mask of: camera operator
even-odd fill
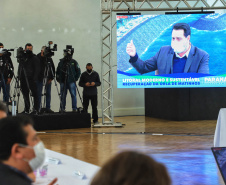
[[[14,72],[14,69],[12,61],[10,57],[11,53],[3,50],[4,46],[1,42],[0,45],[0,75],[1,73],[0,80],[0,92],[2,88],[3,94],[3,101],[7,103],[9,102],[10,92],[10,83],[13,77]]]
[[[53,113],[53,112],[50,108],[52,107],[50,106],[51,100],[51,87],[52,81],[55,75],[55,67],[52,58],[48,58],[44,56],[44,52],[46,48],[46,46],[43,46],[40,53],[36,56],[39,58],[40,62],[40,72],[37,84],[38,90],[39,107],[40,110],[41,106],[41,99],[43,87],[43,82],[44,78],[47,77],[46,85],[45,89],[46,87],[46,108],[45,112],[48,113]],[[48,61],[52,70],[48,70],[48,75],[47,72],[47,63]]]
[[[56,80],[60,83],[61,99],[62,106],[61,107],[61,111],[65,112],[66,100],[67,90],[68,88],[71,95],[72,101],[72,111],[75,112],[77,111],[77,107],[76,90],[76,82],[79,78],[81,74],[81,71],[79,65],[76,60],[72,59],[74,48],[71,47],[73,46],[67,46],[67,47],[64,51],[64,58],[60,59],[60,61],[57,68],[56,75]]]
[[[19,70],[18,68],[19,77],[21,84],[21,88],[23,95],[24,99],[25,107],[24,113],[29,113],[30,109],[29,91],[30,92],[31,91],[34,99],[34,103],[33,112],[31,113],[37,114],[38,112],[39,104],[37,90],[37,84],[38,76],[40,72],[40,62],[38,58],[34,53],[33,55],[33,48],[32,44],[28,43],[25,46],[25,53],[22,61],[19,62]]]

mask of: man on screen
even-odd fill
[[[129,61],[134,68],[140,73],[142,74],[157,70],[158,70],[158,74],[186,73],[198,73],[209,74],[209,64],[208,66],[209,57],[208,53],[192,45],[190,41],[191,33],[190,26],[185,23],[177,23],[173,25],[172,34],[171,46],[165,46],[161,47],[159,51],[152,57],[149,60],[143,61],[137,55],[135,46],[132,40],[127,45],[126,52],[131,56]]]

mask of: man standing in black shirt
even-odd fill
[[[3,50],[4,46],[1,42],[0,44],[0,92],[2,88],[3,94],[3,101],[7,103],[9,102],[10,92],[10,83],[13,77],[13,73],[14,69],[12,61],[10,57],[10,53]]]
[[[24,99],[25,107],[24,113],[29,113],[30,109],[30,105],[29,94],[31,90],[34,102],[33,113],[37,113],[39,109],[39,104],[37,90],[37,84],[38,76],[40,72],[40,62],[38,58],[34,53],[33,55],[33,48],[32,44],[29,43],[25,45],[25,51],[26,53],[22,61],[20,61],[18,71],[20,81],[21,85],[21,89],[23,94]]]
[[[83,87],[83,103],[84,111],[87,112],[89,104],[89,100],[91,100],[92,109],[92,113],[93,123],[98,123],[98,118],[97,103],[98,105],[97,96],[97,86],[100,86],[101,84],[100,80],[99,75],[96,71],[93,70],[93,67],[91,63],[88,63],[86,66],[86,71],[82,73],[81,78],[80,76],[79,86]]]
[[[38,92],[39,106],[40,104],[39,109],[42,108],[41,105],[42,101],[41,103],[42,97],[41,99],[43,88],[43,84],[45,85],[46,101],[46,107],[45,112],[48,113],[53,113],[50,106],[51,100],[51,87],[52,81],[55,75],[55,67],[52,58],[48,57],[48,58],[44,56],[44,52],[46,48],[46,46],[43,46],[40,53],[38,54],[37,55],[40,61],[40,72],[37,84]]]

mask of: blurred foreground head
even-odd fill
[[[166,167],[162,164],[157,162],[153,159],[147,155],[132,151],[123,152],[118,154],[107,162],[100,170],[96,175],[92,181],[90,185],[171,185],[171,180],[168,174]]]
[[[7,107],[5,103],[1,101],[0,102],[0,119],[7,117],[8,108]]]

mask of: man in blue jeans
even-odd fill
[[[70,92],[72,100],[72,111],[75,112],[77,111],[77,107],[76,90],[76,82],[79,78],[81,74],[81,71],[79,66],[76,60],[72,59],[73,53],[73,49],[71,52],[70,49],[66,49],[65,51],[64,49],[64,58],[60,59],[56,72],[56,80],[60,83],[61,99],[60,111],[64,112],[65,110],[66,103],[67,89]]]
[[[48,58],[44,56],[44,53],[46,46],[43,46],[40,53],[36,56],[39,58],[40,62],[40,72],[39,77],[37,83],[38,92],[39,106],[39,110],[44,107],[41,107],[42,103],[42,98],[43,84],[45,84],[45,91],[44,91],[46,96],[43,96],[44,99],[45,97],[45,105],[46,107],[45,112],[48,113],[53,113],[53,111],[51,109],[51,104],[50,106],[51,100],[51,87],[52,81],[55,75],[55,67],[52,58]],[[42,113],[42,110],[41,111]]]

